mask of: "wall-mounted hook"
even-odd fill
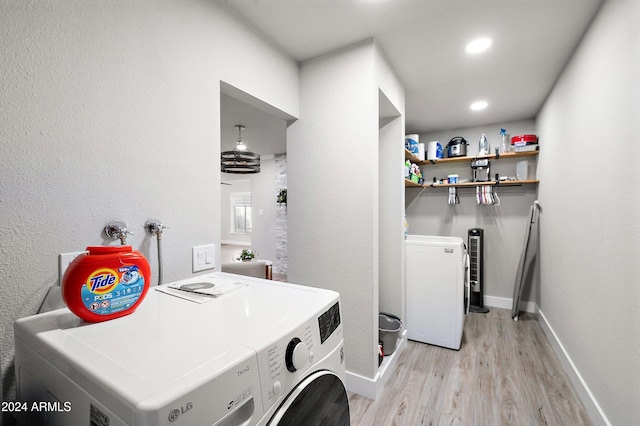
[[[133,235],[133,232],[129,231],[125,223],[121,221],[117,220],[116,221],[112,221],[107,224],[104,229],[105,234],[109,237],[115,240],[120,239],[122,245],[125,245],[127,236],[129,234]]]

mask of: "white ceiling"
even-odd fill
[[[597,11],[603,0],[216,0],[298,61],[303,61],[369,38],[375,38],[406,89],[406,133],[424,133],[534,118]],[[484,54],[469,56],[463,49],[470,40],[480,36],[493,38],[493,46]],[[482,112],[471,112],[468,105],[479,99],[486,100],[490,106]]]

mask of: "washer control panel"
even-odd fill
[[[321,343],[324,343],[327,338],[341,325],[341,320],[340,313],[339,304],[337,301],[333,306],[322,314],[318,319],[318,323],[320,334]]]
[[[339,303],[337,302],[325,311],[309,319],[301,326],[282,338],[272,343],[263,350],[258,350],[258,362],[263,401],[265,412],[281,397],[286,396],[301,379],[309,374],[313,368],[314,363],[323,359],[335,349],[334,345],[342,343],[342,331],[339,307]]]

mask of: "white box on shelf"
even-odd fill
[[[517,180],[527,180],[528,178],[528,161],[526,160],[522,160],[517,162],[516,169],[516,176]]]

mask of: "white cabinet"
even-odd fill
[[[406,278],[406,324],[408,339],[453,349],[460,349],[468,298],[468,286],[466,286],[466,252],[463,240],[457,237],[449,237],[408,235],[405,244]]]

